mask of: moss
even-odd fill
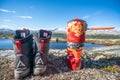
[[[118,70],[119,69],[113,66],[106,66],[100,69],[103,70],[111,72],[117,72]]]

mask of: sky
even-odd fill
[[[114,26],[115,28],[119,28],[120,26],[120,0],[0,0],[0,28],[5,28],[14,29],[20,29],[24,27],[34,30],[43,29],[48,29],[60,28],[65,29],[68,21],[72,20],[77,17],[86,21],[88,25],[88,27],[99,27]]]

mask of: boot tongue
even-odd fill
[[[46,32],[44,32],[43,35],[43,37],[46,37],[44,38],[48,37],[48,33]]]
[[[50,31],[44,30],[40,30],[39,33],[39,35],[37,35],[41,38],[45,39],[51,37],[52,32]]]
[[[47,38],[49,34],[49,32],[45,30],[40,30],[39,35],[40,33],[40,38]]]
[[[16,33],[20,39],[22,38],[26,38],[29,34],[30,36],[30,31],[27,29],[24,29],[20,30],[16,30]]]
[[[26,28],[21,29],[22,33],[21,31],[21,37],[24,38],[28,35],[29,35],[29,34]]]

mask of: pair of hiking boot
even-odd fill
[[[51,31],[41,30],[40,29],[36,36],[32,36],[34,35],[30,34],[30,31],[26,29],[22,30],[16,30],[16,33],[14,37],[13,38],[13,42],[14,46],[13,46],[15,54],[14,65],[14,71],[15,79],[22,79],[28,75],[30,74],[37,75],[41,74],[41,73],[45,72],[47,66],[48,54],[49,48],[49,44],[52,33]]]

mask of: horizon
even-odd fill
[[[120,1],[118,0],[91,0],[93,1],[89,0],[1,0],[0,7],[0,28],[6,28],[16,30],[16,29],[27,28],[31,30],[46,29],[51,29],[60,28],[65,29],[68,21],[69,21],[77,17],[86,21],[88,25],[88,27],[99,27],[114,26],[116,30],[117,29],[120,28],[120,7],[119,9]]]

